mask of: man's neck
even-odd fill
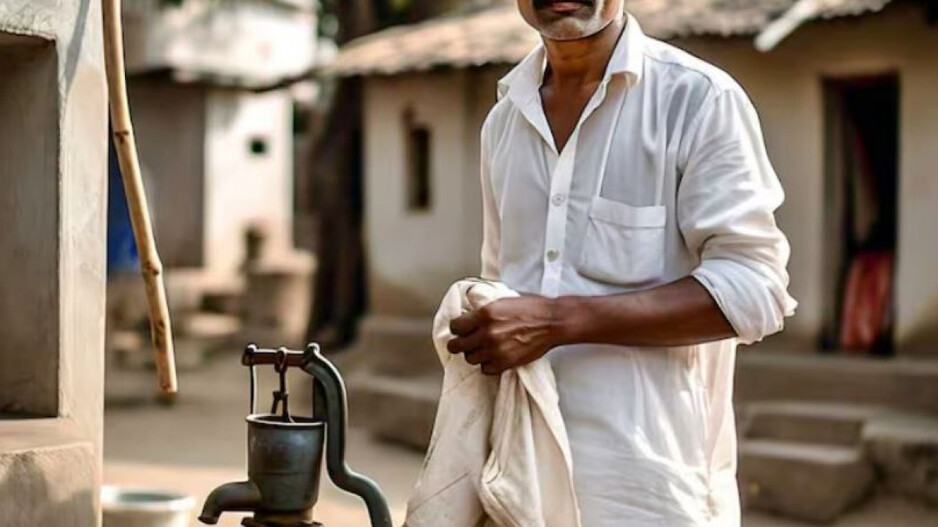
[[[609,61],[627,22],[627,18],[623,15],[612,22],[602,30],[595,34],[582,39],[563,41],[544,39],[548,63],[548,77],[544,80],[563,84],[571,83],[584,84],[599,83],[602,79]]]

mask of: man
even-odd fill
[[[789,245],[772,216],[784,194],[765,152],[757,116],[745,93],[727,74],[671,46],[644,36],[637,22],[624,13],[623,0],[517,0],[522,16],[543,36],[543,43],[499,83],[499,98],[482,131],[482,184],[484,207],[483,277],[502,281],[527,296],[501,301],[453,321],[450,348],[492,376],[547,355],[554,370],[573,455],[575,483],[584,527],[739,525],[739,503],[735,479],[736,437],[731,397],[736,342],[751,343],[780,330],[797,303],[787,294]]]

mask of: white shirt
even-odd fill
[[[766,153],[757,115],[744,91],[727,74],[675,48],[645,36],[636,21],[630,17],[603,79],[562,152],[557,152],[539,94],[545,66],[545,50],[540,46],[499,83],[499,99],[482,130],[482,184],[484,211],[482,275],[522,292],[549,296],[618,294],[656,286],[692,275],[712,294],[744,344],[783,329],[783,318],[792,314],[797,303],[787,294],[789,246],[772,215],[785,197]],[[548,355],[557,378],[561,409],[571,442],[576,488],[584,524],[591,527],[739,525],[736,479],[736,436],[732,400],[736,339],[688,347],[656,348],[578,345],[555,349]]]

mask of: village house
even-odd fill
[[[740,354],[736,388],[743,442],[741,468],[745,498],[753,505],[809,519],[829,520],[867,494],[875,471],[888,488],[938,503],[938,488],[919,473],[936,468],[909,451],[938,452],[938,240],[936,234],[938,139],[938,3],[921,0],[779,0],[710,2],[634,0],[626,4],[650,36],[669,41],[725,69],[747,89],[761,117],[767,148],[788,196],[777,218],[791,240],[791,291],[801,304],[784,333]],[[351,381],[355,416],[381,436],[419,446],[427,445],[441,377],[428,337],[431,318],[446,287],[457,278],[478,274],[481,227],[478,150],[480,125],[495,100],[496,82],[539,41],[517,14],[511,0],[483,8],[468,8],[419,24],[389,29],[347,44],[329,70],[337,76],[361,76],[365,83],[365,213],[369,314],[360,328],[359,347],[370,366]],[[910,441],[909,426],[920,432]]]
[[[294,97],[290,84],[306,77],[316,61],[315,5],[312,0],[255,0],[232,2],[189,0],[176,7],[163,0],[132,0],[125,3],[124,12],[130,97],[139,138],[141,162],[150,192],[151,207],[164,264],[171,269],[194,268],[218,275],[234,275],[244,260],[244,237],[249,227],[263,228],[270,251],[285,252],[293,247],[294,173]]]
[[[317,90],[309,75],[317,60],[316,17],[314,0],[247,0],[229,3],[210,0],[129,0],[123,4],[129,93],[138,140],[141,165],[161,257],[167,272],[168,297],[176,320],[180,365],[199,364],[212,349],[238,346],[251,339],[301,346],[308,319],[312,258],[294,250],[296,171],[296,118],[299,98]],[[149,362],[146,346],[142,288],[137,277],[132,234],[121,189],[120,174],[112,151],[109,221],[109,348],[136,362]],[[246,261],[261,255],[248,255],[249,238],[264,256],[266,268],[246,273]],[[239,300],[247,293],[255,300],[245,306]]]

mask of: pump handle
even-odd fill
[[[326,457],[328,474],[335,485],[346,491],[359,496],[365,501],[373,527],[392,527],[392,521],[387,503],[379,487],[374,481],[351,470],[347,464],[345,456],[348,414],[346,389],[341,376],[336,367],[321,354],[319,345],[312,343],[306,347],[303,369],[318,381],[316,403],[320,408],[325,398],[327,430]]]

